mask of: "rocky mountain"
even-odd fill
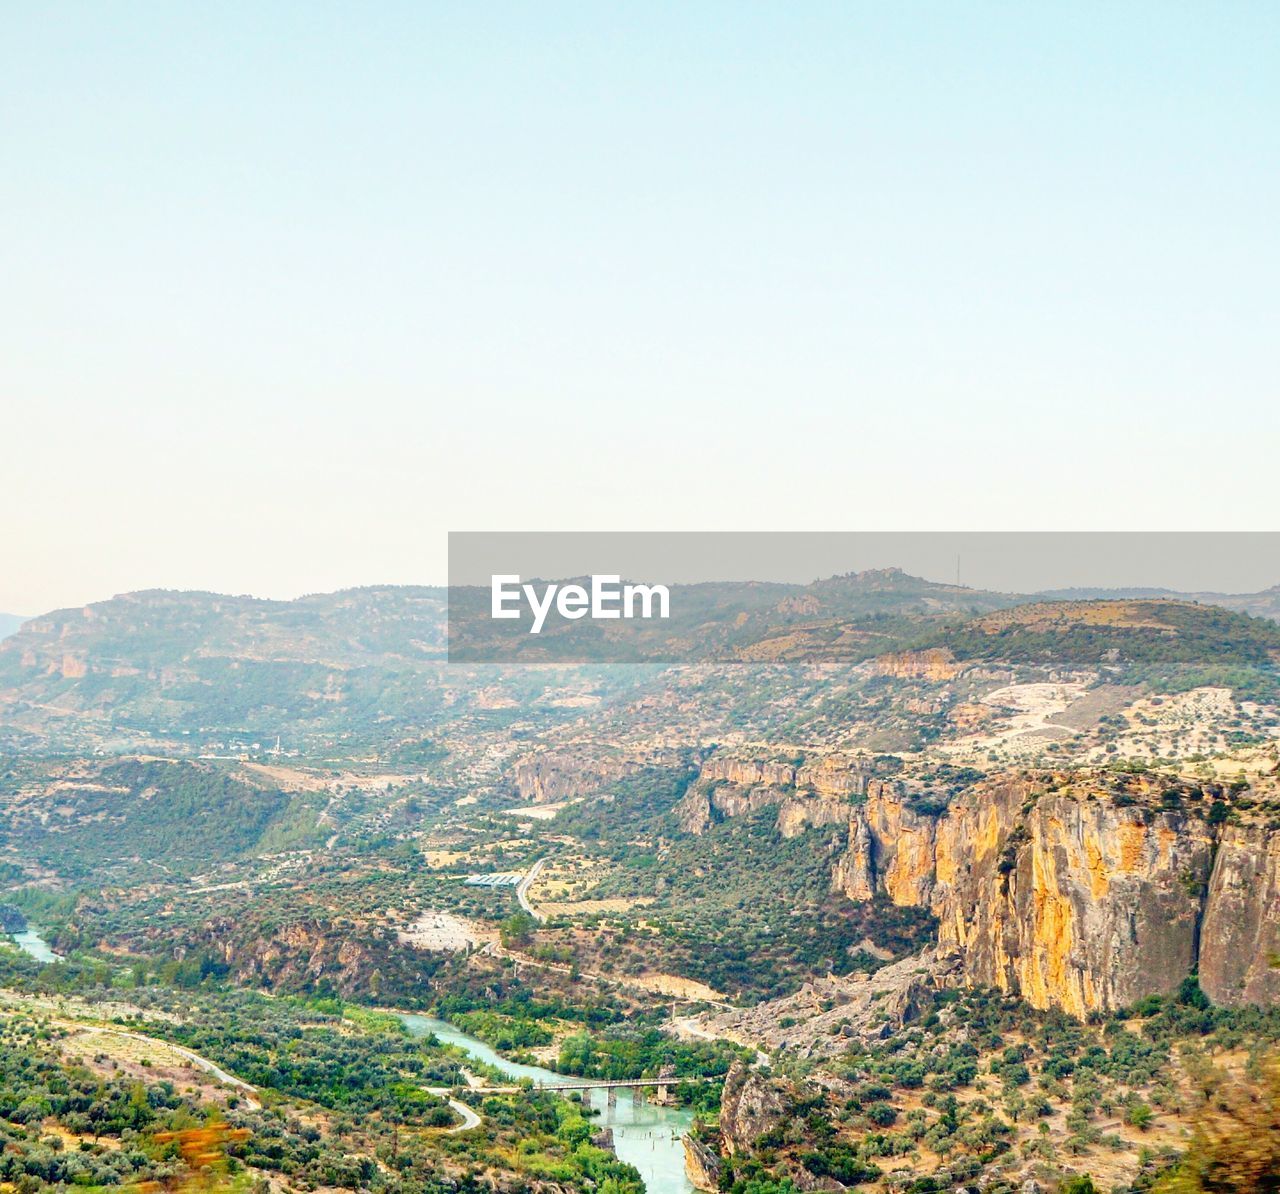
[[[833,757],[817,765],[727,757],[709,759],[675,811],[686,833],[704,834],[720,821],[777,807],[775,830],[785,840],[813,826],[848,825],[848,847],[832,867],[832,885],[853,901],[887,900],[897,906],[928,909],[939,921],[938,958],[957,957],[959,981],[1020,996],[1036,1008],[1059,1008],[1078,1016],[1126,1007],[1149,995],[1167,995],[1194,972],[1207,995],[1221,1005],[1280,1002],[1280,810],[1280,769],[1272,756],[1267,773],[1225,784],[1089,769],[1005,773],[971,783],[963,773],[895,774],[874,759]]]
[[[466,719],[505,726],[522,717],[555,720],[558,705],[535,703],[562,683],[564,675],[457,667],[445,673],[445,590],[437,588],[381,587],[277,601],[194,592],[146,591],[31,619],[0,645],[0,748],[27,751],[110,751],[149,749],[157,753],[237,754],[267,749],[279,737],[288,752],[362,749],[392,753],[408,739],[421,739],[421,727]]]
[[[1151,994],[1168,995],[1192,972],[1208,996],[1219,1004],[1271,1003],[1280,998],[1280,972],[1273,966],[1280,944],[1280,840],[1272,814],[1254,815],[1256,793],[1242,801],[1248,811],[1234,811],[1225,789],[1096,776],[1073,774],[1004,778],[972,787],[938,816],[915,813],[900,794],[883,785],[851,817],[849,851],[836,868],[834,882],[853,899],[884,895],[898,905],[927,907],[939,918],[939,946],[961,956],[965,981],[1019,995],[1037,1008],[1059,1007],[1078,1016],[1125,1007]],[[1269,790],[1258,808],[1275,808],[1275,793]]]

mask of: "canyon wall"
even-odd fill
[[[1123,1007],[1149,994],[1169,994],[1197,967],[1205,993],[1218,1003],[1271,1002],[1280,996],[1280,974],[1272,964],[1280,950],[1280,834],[1257,824],[1214,828],[1200,810],[1171,809],[1120,799],[1081,785],[1023,777],[979,784],[957,799],[941,817],[921,816],[890,788],[872,793],[851,819],[848,851],[835,868],[833,884],[855,900],[882,893],[896,904],[927,907],[939,918],[939,949],[960,955],[964,981],[1016,994],[1039,1008],[1058,1007],[1078,1016]]]
[[[812,826],[848,824],[848,847],[833,867],[832,886],[858,902],[883,897],[898,905],[928,908],[939,920],[939,954],[960,958],[959,980],[1020,996],[1038,1008],[1058,1007],[1078,1016],[1124,1007],[1150,994],[1170,995],[1192,971],[1211,1000],[1226,1005],[1280,1001],[1280,830],[1258,819],[1213,825],[1206,793],[1138,775],[1121,781],[1099,772],[1020,773],[977,783],[948,803],[900,778],[877,777],[865,756],[833,756],[807,764],[723,757],[708,759],[676,811],[683,830],[703,834],[719,821],[776,806],[778,833],[790,839]]]
[[[763,807],[778,806],[777,828],[784,838],[794,837],[809,827],[847,823],[852,812],[851,798],[862,795],[880,781],[873,780],[870,762],[858,756],[828,755],[814,762],[801,764],[777,761],[714,757],[703,763],[697,779],[677,807],[677,817],[683,831],[699,835],[721,820],[756,812]]]
[[[643,764],[641,760],[604,753],[575,750],[554,751],[550,750],[534,754],[518,762],[513,771],[513,785],[518,798],[527,803],[543,804],[596,795],[613,783],[641,769]]]

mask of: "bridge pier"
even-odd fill
[[[667,1105],[670,1100],[669,1086],[675,1082],[675,1071],[673,1066],[665,1066],[659,1073],[659,1081],[656,1089],[655,1102],[660,1105]]]

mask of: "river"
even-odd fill
[[[39,961],[45,963],[60,961],[62,957],[53,952],[35,928],[29,926],[25,931],[9,934],[18,947]]]
[[[631,1090],[619,1089],[615,1105],[608,1105],[606,1090],[591,1091],[591,1106],[600,1112],[591,1122],[612,1128],[617,1156],[636,1167],[643,1178],[648,1194],[689,1194],[694,1188],[685,1174],[682,1136],[692,1124],[693,1115],[689,1110],[658,1106],[644,1099],[635,1100]],[[535,1081],[554,1082],[567,1080],[567,1076],[539,1067],[519,1064],[505,1060],[486,1044],[441,1020],[406,1013],[400,1017],[413,1036],[425,1036],[432,1033],[443,1042],[461,1047],[477,1060],[491,1065],[512,1078],[527,1077]]]

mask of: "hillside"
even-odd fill
[[[54,764],[50,770],[0,769],[0,858],[50,870],[71,881],[126,876],[157,878],[162,874],[189,873],[231,859],[288,846],[320,845],[327,834],[318,823],[325,802],[323,794],[282,792],[265,777],[233,772],[223,765],[188,761],[133,758],[101,763]]]
[[[931,582],[892,568],[837,575],[804,585],[767,582],[720,582],[671,586],[670,617],[661,621],[612,623],[560,619],[553,611],[538,636],[528,634],[523,622],[493,622],[488,589],[469,587],[450,590],[450,657],[454,660],[570,661],[604,659],[614,662],[690,663],[708,659],[757,662],[817,659],[864,660],[919,633],[923,627],[948,618],[967,617],[1008,606],[1025,598]]]
[[[1144,682],[1175,691],[1217,682],[1254,695],[1274,691],[1280,666],[1280,624],[1216,607],[1172,600],[1115,599],[1084,601],[1034,602],[984,615],[958,627],[947,627],[925,641],[927,646],[948,649],[957,660],[1100,671],[1124,683]]]
[[[1061,601],[1090,600],[1165,599],[1188,601],[1198,604],[1218,606],[1240,613],[1280,621],[1280,584],[1256,593],[1184,592],[1158,588],[1104,589],[1076,588],[1041,592],[1035,596],[1047,600]]]
[[[196,592],[146,591],[31,619],[0,645],[0,750],[114,750],[144,747],[167,751],[236,754],[264,748],[280,737],[285,751],[393,750],[415,727],[472,716],[504,724],[555,683],[537,675],[487,676],[458,669],[445,686],[443,589],[382,586],[277,602]]]
[[[444,663],[440,590],[368,589],[283,602],[152,591],[36,619],[0,647],[0,901],[41,931],[66,962],[29,973],[44,992],[187,1008],[186,990],[201,1004],[177,1037],[282,1093],[343,1100],[363,1082],[303,1080],[287,1049],[264,1061],[255,1024],[223,1018],[264,989],[287,1015],[339,1014],[343,1002],[432,1012],[513,1060],[588,1078],[651,1078],[673,1068],[677,1103],[701,1119],[686,1147],[702,1189],[913,1189],[1058,1190],[1080,1172],[1135,1194],[1176,1162],[1200,1104],[1197,1084],[1214,1068],[1248,1079],[1279,1040],[1280,704],[1276,681],[1280,626],[1218,607],[1162,598],[1035,601],[932,584],[890,569],[795,586],[709,585],[676,629],[689,646],[680,666],[508,666]],[[573,1165],[505,1149],[516,1096],[475,1094],[477,1155],[554,1177],[554,1191],[598,1187],[607,1147]],[[327,1187],[366,1188],[362,1175],[338,1175]],[[424,1140],[432,1164],[453,1147]],[[363,1049],[354,1029],[332,1049]],[[538,1148],[556,1148],[549,1117]]]
[[[19,628],[27,619],[22,616],[4,613],[0,613],[0,641],[17,632]]]
[[[33,618],[0,645],[0,750],[166,749],[235,754],[281,737],[286,748],[310,752],[341,749],[391,750],[416,727],[471,718],[504,725],[517,716],[540,724],[555,716],[555,699],[539,701],[566,683],[593,700],[644,681],[649,672],[555,673],[530,669],[480,670],[445,664],[445,589],[383,586],[277,601],[195,592],[145,591]],[[686,662],[707,659],[869,658],[942,619],[1000,608],[1016,598],[937,585],[892,570],[831,578],[808,586],[731,583],[682,588],[671,625],[635,639],[633,658]],[[575,666],[600,653],[589,646],[563,655]],[[519,655],[534,663],[546,651],[535,638]]]

